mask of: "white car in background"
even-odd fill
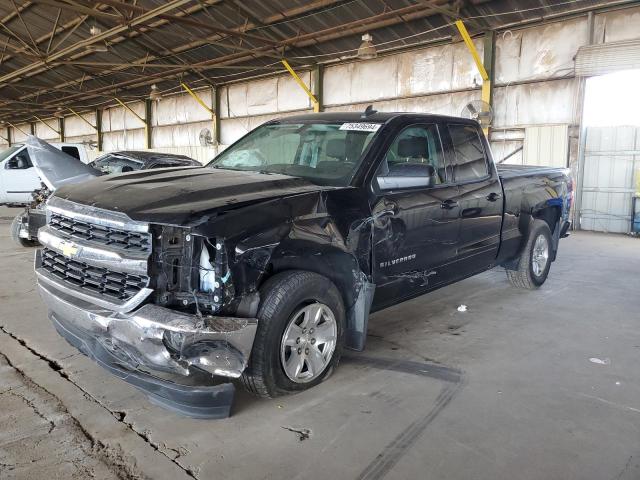
[[[41,181],[31,159],[26,145],[20,144],[9,147],[0,154],[0,205],[25,205],[31,203],[33,192],[41,187]],[[51,143],[55,148],[79,160],[85,164],[90,160],[85,145],[70,143]]]

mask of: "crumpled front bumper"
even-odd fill
[[[59,333],[80,350],[97,361],[103,367],[149,394],[156,402],[190,416],[216,418],[228,416],[235,387],[230,383],[219,383],[219,376],[238,378],[247,365],[257,327],[256,319],[221,317],[200,317],[149,304],[129,313],[115,312],[73,295],[73,291],[41,269],[36,255],[36,271],[40,294],[49,309],[50,317]]]

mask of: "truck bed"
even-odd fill
[[[546,166],[526,165],[497,164],[496,166],[500,177],[506,179],[517,177],[535,175],[535,174],[568,173],[570,169],[563,167],[554,167]]]

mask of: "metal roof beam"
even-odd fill
[[[186,17],[163,13],[157,16],[167,20],[181,23],[217,33],[223,33],[230,36],[234,36],[249,40],[257,41],[263,43],[274,45],[278,43],[277,41],[264,37],[246,33],[238,30],[221,27],[200,22]],[[100,0],[100,3],[119,7],[123,9],[142,14],[147,11],[143,8],[132,4],[127,4],[117,0]]]
[[[21,76],[30,73],[39,68],[46,66],[46,63],[56,60],[85,48],[94,43],[105,40],[113,36],[129,29],[129,25],[120,25],[87,39],[78,42],[57,52],[50,54],[45,60],[41,60],[8,73],[0,77],[0,84]],[[189,2],[191,0],[171,0],[161,6],[146,12],[130,20],[129,24],[135,25],[144,23],[166,12],[176,8]]]
[[[399,23],[403,21],[398,15],[405,15],[405,20],[419,18],[432,14],[434,10],[423,5],[412,5],[373,16],[366,19],[358,20],[310,34],[290,38],[279,43],[283,46],[305,46],[353,34],[358,32]],[[59,99],[56,101],[66,102],[82,95],[85,99],[92,95],[106,91],[127,87],[138,87],[155,83],[159,80],[167,79],[171,76],[175,76],[184,72],[180,67],[158,74],[149,75],[147,79],[143,81],[132,79],[119,82],[108,87],[103,87]],[[229,55],[193,64],[192,67],[198,67],[203,70],[216,66],[222,66],[228,63],[232,64],[250,59],[250,55],[256,57],[263,56],[265,50],[272,50],[272,46],[263,46],[253,50],[251,54],[243,53]]]

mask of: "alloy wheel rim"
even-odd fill
[[[536,239],[533,249],[532,256],[532,266],[533,272],[536,277],[540,277],[543,273],[547,265],[549,256],[549,248],[547,238],[543,235],[539,235]]]
[[[314,303],[305,306],[296,311],[290,318],[281,341],[281,363],[287,377],[295,383],[306,383],[315,379],[324,372],[331,361],[335,350],[337,335],[337,323],[334,315],[329,307],[321,303]]]

